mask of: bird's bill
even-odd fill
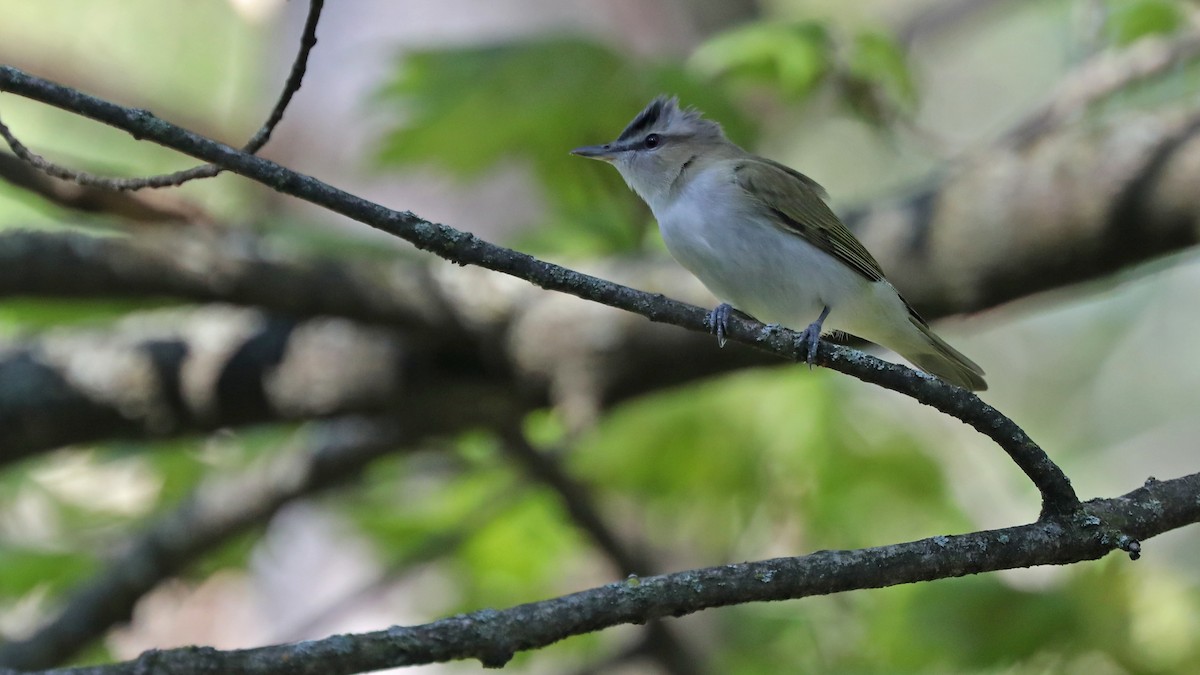
[[[571,150],[571,154],[588,158],[611,162],[615,159],[617,150],[610,144],[585,146]]]

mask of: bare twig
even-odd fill
[[[621,581],[566,596],[499,610],[485,610],[412,627],[394,627],[377,632],[337,636],[301,643],[232,651],[196,647],[147,652],[136,660],[116,664],[48,671],[44,675],[129,675],[153,672],[188,673],[237,672],[247,675],[306,674],[340,675],[394,667],[474,658],[491,667],[503,666],[516,652],[542,647],[569,637],[621,624],[640,623],[656,617],[681,616],[710,608],[753,602],[791,599],[1039,565],[1060,565],[1099,558],[1130,543],[1126,536],[1144,539],[1200,521],[1200,473],[1177,479],[1152,482],[1122,497],[1089,501],[1081,513],[1003,529],[937,537],[899,544],[848,551],[820,551],[804,556],[729,565]]]
[[[157,118],[147,111],[131,110],[3,65],[0,69],[0,88],[114,126],[136,136],[222,166],[284,193],[324,207],[398,237],[455,263],[477,265],[517,277],[546,289],[559,291],[642,315],[654,321],[668,323],[704,332],[706,310],[587,275],[485,241],[471,234],[425,220],[412,213],[391,210],[274,163],[205,138]],[[1016,424],[969,392],[903,366],[888,363],[849,348],[821,342],[815,363],[905,394],[961,420],[998,443],[1036,485],[1042,496],[1043,514],[1068,512],[1078,507],[1079,501],[1065,474]],[[797,361],[797,333],[788,329],[769,330],[761,323],[734,317],[728,333],[730,339]]]
[[[52,177],[70,181],[86,186],[105,190],[128,191],[181,185],[192,180],[213,177],[221,172],[223,168],[211,163],[167,174],[146,177],[128,178],[109,178],[73,169],[56,164],[33,152],[18,139],[4,123],[0,121],[0,137],[4,138],[15,155]],[[243,151],[252,154],[257,153],[268,141],[275,127],[282,119],[285,110],[300,87],[306,70],[308,57],[316,43],[316,30],[325,0],[310,0],[310,8],[301,39],[300,47],[283,90],[266,121],[243,147]]]
[[[182,223],[212,225],[212,218],[199,205],[179,196],[163,192],[145,193],[116,192],[82,185],[50,176],[12,154],[0,152],[0,179],[40,197],[55,205],[78,212],[110,215],[132,222],[158,224]]]

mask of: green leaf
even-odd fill
[[[49,586],[52,591],[60,591],[83,580],[96,569],[95,559],[78,553],[34,550],[5,546],[0,552],[0,598],[16,598],[39,586]]]
[[[558,40],[504,45],[471,49],[418,52],[406,56],[393,83],[382,92],[381,102],[398,108],[404,122],[387,135],[379,158],[386,164],[404,164],[417,161],[435,163],[457,175],[469,178],[512,154],[534,159],[540,172],[564,163],[567,150],[580,144],[575,128],[604,127],[600,121],[615,112],[612,100],[603,94],[624,71],[620,57],[597,45],[580,41]]]
[[[901,114],[911,112],[917,101],[917,89],[908,66],[907,59],[902,49],[890,35],[869,31],[858,34],[855,38],[843,80],[843,95],[850,106],[859,116],[876,125],[882,124]]]
[[[116,320],[132,312],[174,306],[179,303],[166,299],[128,299],[120,298],[72,299],[37,297],[13,297],[0,301],[0,334],[35,331],[63,325],[102,325]]]
[[[376,106],[395,115],[396,123],[385,135],[377,157],[380,166],[387,168],[428,164],[467,181],[497,167],[531,171],[542,187],[550,214],[542,228],[522,243],[537,252],[614,253],[639,248],[647,228],[647,210],[610,167],[567,154],[572,147],[611,141],[649,100],[660,93],[677,94],[685,105],[695,105],[723,122],[732,138],[746,140],[750,127],[721,94],[683,71],[679,65],[636,63],[606,47],[583,39],[524,41],[486,47],[418,52],[406,55],[398,65],[396,77],[376,95]]]
[[[583,541],[573,525],[565,520],[558,497],[546,489],[527,493],[522,500],[506,511],[503,517],[487,523],[464,543],[456,559],[461,573],[459,591],[464,594],[462,606],[464,610],[486,606],[505,606],[544,596],[567,591],[569,587],[567,561],[583,550]]]
[[[760,22],[741,26],[717,35],[697,49],[688,63],[697,72],[707,78],[729,77],[768,84],[790,97],[798,99],[807,96],[830,71],[832,63],[832,42],[824,26],[814,22],[790,23]]]
[[[1185,17],[1179,2],[1168,0],[1111,0],[1108,4],[1108,13],[1105,31],[1111,43],[1121,46],[1126,45],[1146,36],[1172,33],[1183,23]]]

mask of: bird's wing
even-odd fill
[[[880,265],[827,205],[823,188],[810,178],[786,166],[765,158],[753,157],[739,160],[734,166],[734,181],[753,198],[757,200],[773,215],[776,225],[786,232],[796,235],[850,267],[871,281],[879,281],[885,278]]]

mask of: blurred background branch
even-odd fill
[[[354,478],[372,461],[403,446],[406,439],[396,424],[381,420],[349,419],[327,422],[303,441],[302,446],[237,476],[214,478],[200,485],[190,497],[121,547],[122,552],[87,584],[71,591],[58,615],[29,638],[0,645],[0,666],[24,670],[48,668],[69,659],[116,623],[130,620],[136,602],[161,582],[181,572],[200,557],[241,534],[264,526],[284,504]]]

